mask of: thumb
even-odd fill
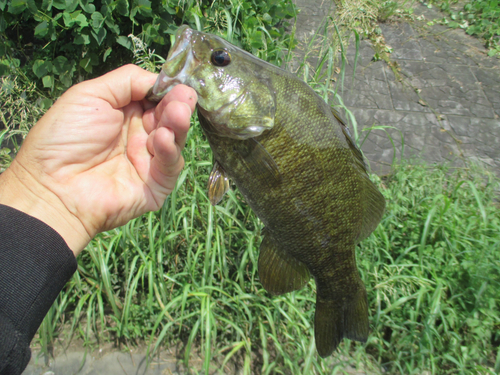
[[[112,71],[100,77],[87,81],[83,82],[73,87],[83,91],[83,93],[106,101],[115,109],[122,108],[133,101],[139,101],[145,98],[146,94],[156,81],[157,75],[132,64],[128,64]]]

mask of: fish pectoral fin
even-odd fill
[[[273,158],[261,143],[252,137],[238,142],[234,150],[237,154],[241,156],[243,163],[248,169],[250,174],[269,187],[273,187],[279,185],[282,181],[282,176],[278,166]]]
[[[278,295],[300,289],[309,281],[310,277],[309,271],[305,264],[299,261],[292,256],[287,254],[283,251],[278,249],[271,237],[266,234],[260,246],[260,253],[258,263],[259,276],[262,284],[267,291],[272,294]]]
[[[208,186],[208,194],[211,205],[214,206],[218,204],[222,199],[225,194],[229,189],[229,181],[227,175],[225,171],[218,161],[215,161],[214,165],[209,177]]]
[[[354,295],[348,295],[344,297],[336,296],[331,296],[334,298],[325,300],[317,296],[314,328],[315,334],[315,341],[318,354],[324,358],[332,354],[341,342],[342,338],[346,338],[357,341],[366,342],[369,331],[367,295],[364,285],[360,286]]]

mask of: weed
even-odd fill
[[[500,4],[498,0],[469,0],[462,5],[458,5],[456,0],[434,0],[430,2],[437,5],[447,16],[437,21],[451,28],[461,28],[465,30],[467,34],[476,36],[484,40],[485,47],[488,48],[488,56],[500,56]]]

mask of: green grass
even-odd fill
[[[385,368],[397,373],[420,373],[426,369],[434,373],[492,373],[499,370],[500,315],[498,311],[500,280],[500,221],[498,199],[498,179],[483,171],[455,170],[445,167],[406,166],[397,167],[394,173],[383,181],[388,202],[387,212],[382,224],[369,239],[362,244],[359,259],[365,282],[373,288],[367,292],[371,298],[373,335],[367,349]]]
[[[388,203],[385,217],[375,232],[359,246],[357,255],[360,272],[368,290],[371,333],[367,345],[344,340],[339,353],[325,360],[315,354],[313,331],[315,288],[313,281],[301,291],[273,298],[262,287],[258,279],[257,264],[261,224],[237,192],[230,192],[218,206],[212,208],[205,192],[210,168],[210,151],[197,125],[191,129],[185,151],[186,165],[176,189],[159,212],[145,215],[120,228],[103,233],[94,239],[79,259],[78,271],[55,303],[39,332],[41,343],[49,342],[55,335],[83,337],[91,347],[105,340],[125,345],[146,341],[150,354],[171,346],[181,347],[185,368],[191,368],[190,358],[198,354],[205,360],[200,373],[210,373],[228,364],[240,366],[245,374],[256,373],[330,374],[340,372],[349,365],[375,372],[419,374],[425,371],[444,374],[469,373],[492,373],[499,370],[500,314],[498,310],[500,281],[500,219],[498,213],[498,180],[484,171],[453,169],[441,166],[395,165],[393,173],[381,179],[375,178]],[[71,330],[59,332],[64,320]]]

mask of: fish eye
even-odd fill
[[[216,66],[223,67],[229,65],[231,61],[231,55],[226,50],[222,49],[217,49],[212,52],[211,58],[211,62]]]

